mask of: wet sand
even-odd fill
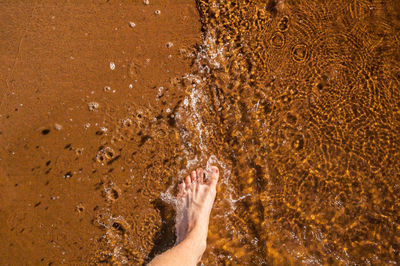
[[[399,264],[400,234],[400,188],[398,184],[400,165],[400,92],[400,5],[395,1],[194,1],[154,1],[147,5],[140,1],[127,2],[101,1],[67,3],[49,2],[30,4],[10,2],[1,4],[1,79],[3,88],[0,109],[1,173],[1,263],[6,264],[93,263],[142,264],[175,242],[173,203],[177,185],[188,172],[199,166],[207,168],[214,164],[220,167],[222,175],[210,224],[208,247],[202,261],[207,265],[329,264]]]
[[[0,261],[2,265],[80,263],[96,261],[96,253],[99,249],[98,241],[105,233],[96,222],[97,212],[115,200],[117,190],[124,202],[118,208],[139,219],[154,207],[148,200],[151,196],[135,192],[145,185],[139,180],[133,179],[133,174],[125,164],[126,159],[115,147],[114,162],[104,166],[96,160],[104,146],[104,136],[123,119],[136,112],[151,112],[151,118],[161,115],[165,117],[167,108],[172,109],[185,92],[169,86],[172,79],[190,72],[190,60],[186,56],[200,40],[200,27],[199,16],[194,2],[153,0],[148,6],[141,1],[76,1],[72,2],[48,1],[0,1],[0,75],[1,80],[0,127],[1,202],[0,223]],[[124,182],[133,182],[130,198],[124,198]],[[140,160],[151,163],[155,156],[140,150]],[[104,195],[105,188],[113,188],[108,180],[113,180],[120,188],[112,191],[113,195]],[[147,165],[137,162],[129,167],[144,170]],[[98,108],[90,112],[88,103],[98,102]],[[149,128],[145,128],[142,136],[137,136],[139,141],[146,139],[145,135]],[[111,71],[110,62],[115,63],[115,69]],[[148,254],[143,249],[141,257]],[[118,209],[113,215],[121,215]],[[170,41],[174,46],[166,47]],[[154,13],[158,10],[162,12],[158,15]]]

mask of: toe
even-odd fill
[[[194,198],[195,196],[196,198],[197,193],[199,189],[199,184],[198,186],[197,182],[196,182],[192,183],[191,191]]]
[[[191,177],[189,176],[188,175],[185,179],[185,190],[188,190],[190,187],[191,181]]]
[[[191,176],[190,174],[191,179],[191,183],[192,182],[196,181],[196,171],[192,171]]]
[[[197,181],[199,184],[203,184],[203,183],[204,179],[203,181],[204,172],[202,168],[198,168],[197,171]]]
[[[210,177],[209,181],[209,185],[212,187],[216,187],[219,177],[219,171],[218,167],[214,166],[212,166],[211,169]]]

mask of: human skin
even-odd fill
[[[155,257],[149,264],[152,266],[163,265],[163,266],[195,265],[199,262],[206,248],[206,244],[208,229],[210,215],[216,194],[216,189],[219,177],[219,171],[217,167],[213,166],[210,171],[208,180],[204,180],[204,170],[200,168],[190,174],[179,186],[179,191],[177,197],[177,207],[176,223],[177,241],[174,247]]]

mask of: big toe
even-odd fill
[[[211,173],[209,183],[210,181],[210,186],[214,186],[214,188],[217,184],[219,177],[219,171],[218,167],[214,166],[212,166],[211,169]]]

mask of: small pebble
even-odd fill
[[[110,91],[111,89],[111,87],[109,86],[105,86],[103,90],[106,92]]]
[[[144,0],[143,2],[145,5],[149,5],[149,0]]]
[[[160,10],[156,10],[155,13],[156,15],[160,15],[161,13],[161,11]]]
[[[88,102],[88,107],[89,111],[93,111],[97,109],[99,106],[100,105],[96,102],[90,102],[89,104]]]
[[[58,124],[59,123],[55,123],[54,126],[55,129],[59,131],[60,130],[62,129],[62,125]]]
[[[137,25],[135,23],[131,21],[130,23],[129,21],[129,25],[132,29],[133,28]]]
[[[115,63],[114,62],[110,62],[110,69],[113,70],[115,69]]]
[[[166,45],[167,48],[171,48],[173,45],[173,43],[172,42],[168,42]]]
[[[71,172],[67,172],[63,177],[66,179],[72,177],[72,173]]]

